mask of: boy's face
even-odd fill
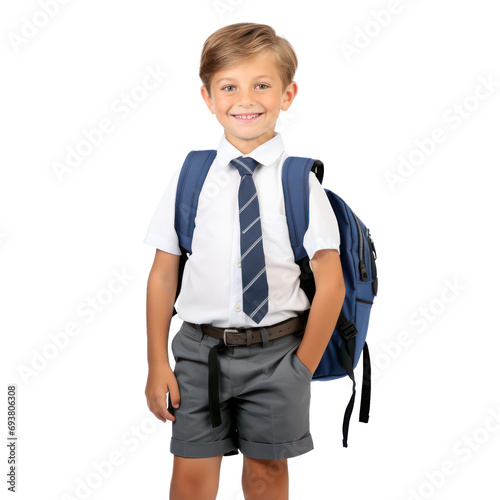
[[[279,72],[269,54],[257,60],[243,63],[235,67],[217,72],[212,76],[211,87],[212,96],[210,97],[205,86],[201,87],[202,96],[211,111],[223,127],[226,139],[244,154],[248,154],[260,145],[274,137],[274,129],[281,110],[288,110],[298,90],[296,82],[293,82],[283,91]],[[260,115],[247,119],[246,115]]]

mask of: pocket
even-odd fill
[[[174,356],[174,360],[177,360],[175,344],[177,339],[179,336],[180,332],[176,332],[172,338],[171,344],[171,348],[173,356]]]
[[[179,332],[179,334],[184,335],[198,342],[200,342],[202,338],[203,334],[200,333],[196,327],[192,327],[184,322]]]
[[[270,251],[273,255],[282,256],[289,256],[294,254],[291,246],[286,216],[278,213],[273,212],[261,211],[261,225],[263,236],[263,243]]]
[[[298,347],[292,351],[292,366],[295,366],[300,371],[301,371],[308,381],[311,381],[313,375],[309,370],[307,367],[300,359],[297,355],[297,351]]]
[[[200,356],[201,337],[197,329],[183,324],[180,329],[173,338],[171,345],[173,355],[176,362],[176,368],[178,361],[187,360],[195,361],[199,360]]]

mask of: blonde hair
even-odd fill
[[[298,64],[297,56],[292,46],[284,37],[278,36],[273,28],[264,24],[242,22],[225,26],[212,33],[205,41],[201,54],[199,76],[211,96],[211,82],[213,75],[217,72],[260,57],[270,54],[280,74],[283,91],[293,80]]]

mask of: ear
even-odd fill
[[[292,81],[288,86],[283,93],[281,105],[281,109],[284,111],[288,110],[298,92],[298,86],[296,82]]]
[[[200,89],[202,97],[210,111],[214,114],[213,105],[212,99],[211,99],[207,89],[205,85],[202,85]]]

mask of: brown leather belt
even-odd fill
[[[201,324],[200,326],[203,333],[220,340],[223,340],[225,345],[230,346],[244,345],[247,346],[254,343],[262,342],[261,330],[266,329],[268,340],[273,340],[292,333],[305,329],[306,324],[302,316],[297,316],[268,327],[240,328],[222,328],[207,324]],[[185,321],[189,326],[196,328],[196,324]]]

